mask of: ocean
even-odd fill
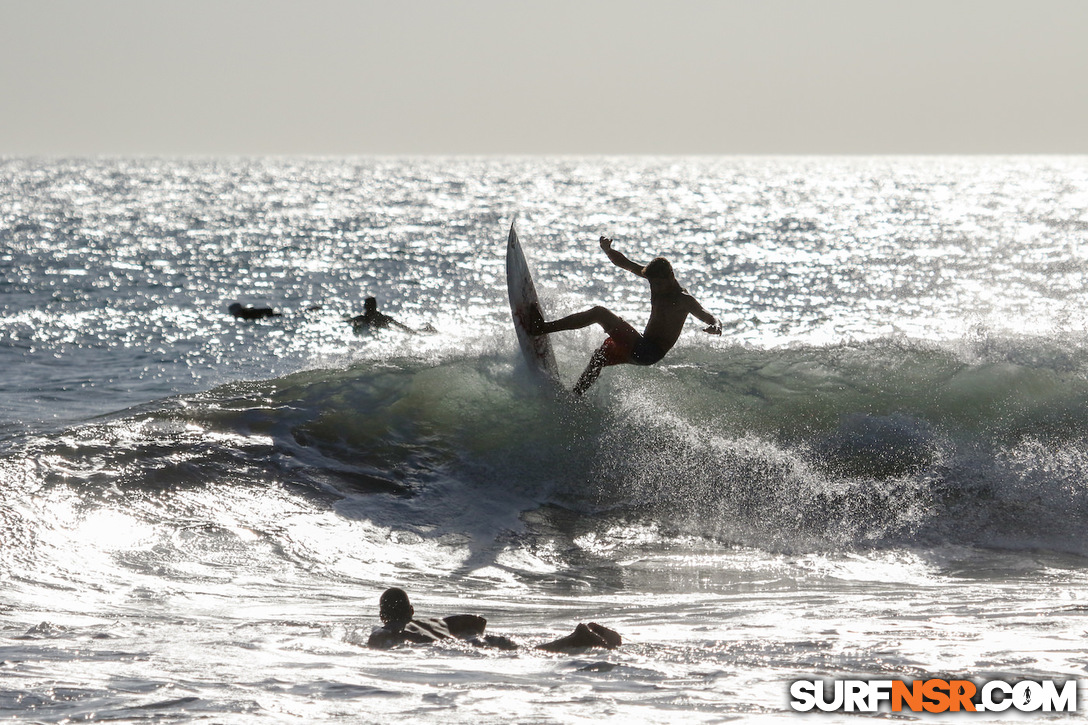
[[[39,723],[86,722],[710,722],[794,719],[789,684],[798,679],[1070,680],[1088,674],[1088,157],[836,157],[523,158],[0,159],[0,718]],[[688,291],[726,324],[720,338],[690,320],[676,347],[658,365],[609,367],[582,401],[549,395],[525,372],[511,324],[503,266],[507,231],[514,217],[549,318],[602,304],[641,328],[650,312],[646,282],[610,264],[596,241],[603,234],[636,262],[665,255]],[[405,588],[422,617],[474,612],[523,647],[505,652],[456,641],[378,651],[365,647],[384,588]],[[553,655],[531,648],[593,620],[622,634],[623,647]],[[605,335],[596,328],[552,335],[563,381],[571,386]],[[362,313],[365,296],[420,335],[392,329],[356,334],[344,318]],[[273,306],[282,316],[247,322],[226,313],[231,302]],[[857,713],[807,714],[812,721],[856,721]]]

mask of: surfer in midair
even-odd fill
[[[670,263],[660,256],[645,265],[637,264],[612,247],[613,239],[602,236],[598,242],[613,264],[646,279],[650,283],[651,303],[650,317],[643,334],[602,305],[549,322],[544,320],[537,306],[530,310],[529,333],[539,335],[587,327],[593,324],[599,324],[609,336],[592,357],[573,390],[576,395],[581,395],[596,381],[604,367],[619,364],[652,365],[662,359],[675,344],[689,313],[709,326],[702,331],[719,336],[722,330],[721,322],[701,306],[676,280]]]

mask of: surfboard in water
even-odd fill
[[[509,297],[514,326],[522,353],[530,371],[541,379],[557,388],[561,386],[556,361],[548,335],[533,336],[528,333],[529,309],[534,304],[539,305],[534,283],[517,235],[514,222],[509,233],[506,257],[506,266]]]

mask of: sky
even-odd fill
[[[1088,3],[1081,0],[552,0],[537,2],[522,0],[186,0],[0,0],[0,155],[152,154],[156,155],[645,154],[952,154],[1088,153]]]

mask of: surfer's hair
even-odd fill
[[[674,279],[675,277],[671,263],[666,259],[662,257],[657,257],[643,267],[643,276],[649,279]]]
[[[414,610],[405,591],[399,588],[390,588],[383,593],[380,598],[380,617],[383,623],[394,622],[403,622],[411,619],[414,614]]]
[[[377,305],[376,298],[372,296],[365,298],[364,303],[364,309],[376,309]]]

